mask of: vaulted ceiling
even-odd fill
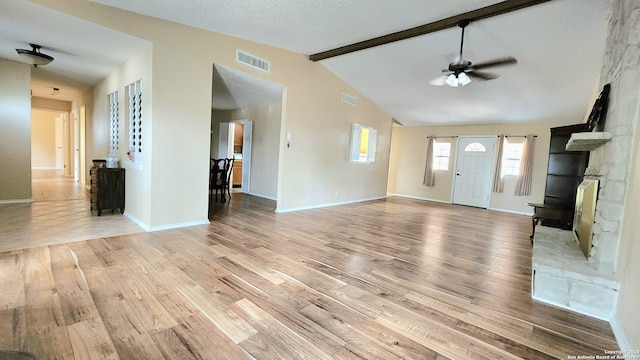
[[[603,56],[610,0],[553,0],[544,3],[471,23],[466,29],[463,58],[475,63],[506,56],[514,56],[518,61],[517,65],[489,70],[501,77],[490,81],[475,81],[464,87],[453,88],[429,85],[455,58],[460,46],[460,29],[453,28],[319,61],[327,68],[404,125],[489,123],[569,120],[582,121],[599,90],[599,77]],[[150,7],[147,0],[91,0],[97,3],[243,38],[308,55],[414,27],[498,3],[494,0],[443,1],[433,0],[380,0],[335,2],[311,0],[254,0],[250,1],[206,0],[189,1],[157,0]],[[28,42],[42,42],[56,59],[52,66],[35,69],[34,76],[46,82],[50,77],[60,76],[69,83],[77,82],[78,87],[89,86],[145,42],[25,1],[0,0],[0,57],[16,59],[15,47],[27,47]],[[237,92],[243,93],[243,86],[229,86]],[[226,83],[235,83],[232,71]]]

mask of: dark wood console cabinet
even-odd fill
[[[99,217],[104,210],[117,210],[124,214],[125,204],[125,168],[119,168],[94,167],[90,169],[91,183],[91,188],[90,192],[91,198],[91,211],[96,211]]]

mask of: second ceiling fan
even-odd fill
[[[508,57],[500,58],[476,64],[474,64],[462,57],[464,41],[464,34],[466,26],[471,22],[468,20],[462,20],[457,24],[462,30],[460,46],[460,51],[459,55],[455,61],[449,64],[448,68],[443,70],[446,74],[435,79],[430,82],[431,85],[439,86],[448,85],[452,87],[464,86],[470,83],[471,79],[486,80],[497,79],[499,75],[492,73],[477,71],[493,67],[516,64],[517,60],[512,57]]]

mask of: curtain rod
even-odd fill
[[[458,138],[459,136],[454,135],[452,136],[433,136],[431,137],[438,138]],[[506,137],[519,137],[524,138],[528,135],[503,135]],[[538,135],[533,135],[533,137],[538,137]]]

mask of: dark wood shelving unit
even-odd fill
[[[589,151],[567,151],[566,146],[572,134],[589,131],[587,123],[551,128],[551,132],[544,204],[532,203],[527,204],[534,207],[533,224],[533,231],[531,237],[533,239],[536,224],[541,220],[543,225],[567,230],[572,229],[574,218],[576,195],[578,187],[583,180],[585,171],[588,165],[589,157]]]

